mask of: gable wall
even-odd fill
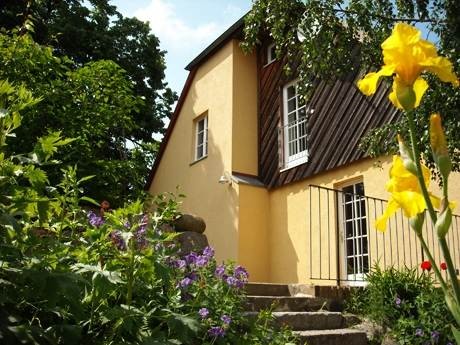
[[[237,207],[237,190],[231,186],[219,184],[218,181],[225,171],[232,172],[232,125],[233,91],[232,84],[234,43],[230,41],[198,68],[160,162],[149,190],[153,194],[165,192],[174,192],[179,185],[181,192],[186,195],[181,210],[185,213],[192,213],[203,217],[207,225],[206,234],[211,244],[215,249],[218,259],[237,259],[237,226],[238,222]],[[208,116],[208,157],[193,163],[194,154],[193,150],[195,133],[193,120],[207,111]]]

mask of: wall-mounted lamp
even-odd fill
[[[221,184],[228,184],[230,185],[232,183],[230,174],[229,173],[225,171],[223,175],[219,178],[218,182]]]

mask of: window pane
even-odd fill
[[[352,256],[355,255],[355,251],[354,240],[352,239],[350,239],[346,241],[347,245],[347,251],[346,255],[348,256]]]
[[[204,129],[204,119],[203,119],[199,121],[198,124],[198,132],[203,131]]]
[[[366,195],[364,193],[364,185],[363,183],[359,183],[355,185],[356,189],[355,194],[362,196]]]
[[[299,119],[304,118],[306,118],[306,109],[305,107],[301,107],[303,108],[299,109],[298,113],[298,117]]]
[[[288,113],[290,113],[296,110],[296,98],[294,98],[288,101]]]
[[[202,145],[204,141],[204,132],[200,132],[199,134],[198,132],[197,145]]]
[[[270,56],[269,57],[269,61],[272,61],[276,59],[276,46],[274,45],[272,45],[269,51]]]
[[[198,146],[197,149],[197,159],[198,159],[204,156],[203,151],[203,146]]]
[[[295,86],[289,86],[287,89],[287,98],[289,99],[295,96],[296,92]]]

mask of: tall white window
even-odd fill
[[[196,134],[195,141],[195,160],[198,160],[207,156],[208,152],[208,117],[204,116],[195,123],[195,130]]]
[[[308,122],[307,113],[307,109],[304,101],[299,94],[297,80],[286,85],[283,90],[283,107],[284,121],[283,126],[284,160],[284,168],[290,168],[299,165],[308,161],[308,149],[307,126]]]
[[[347,280],[363,280],[365,274],[369,272],[369,252],[367,226],[367,222],[366,201],[364,191],[364,186],[363,182],[353,184],[342,187],[342,218],[342,223],[345,240],[345,251]]]

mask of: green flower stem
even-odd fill
[[[438,238],[443,254],[451,280],[451,283],[455,294],[455,298],[458,304],[460,304],[460,288],[456,273],[451,256],[446,239],[444,238]]]
[[[435,224],[437,220],[436,212],[432,204],[424,179],[419,157],[420,157],[420,153],[417,146],[417,141],[415,135],[415,125],[412,111],[406,111],[407,119],[408,117],[409,130],[414,161],[415,161],[417,172],[417,176],[427,207],[429,213],[432,220],[433,224]]]
[[[416,144],[417,142],[415,136],[415,125],[412,111],[406,111],[406,113],[408,120],[411,145],[414,162],[416,166],[418,182],[425,200],[430,217],[432,220],[433,224],[436,224],[437,216],[431,201],[424,179],[419,157],[420,157],[420,153]],[[425,241],[421,232],[416,232],[419,239],[431,263],[435,273],[445,293],[447,293],[447,286],[437,265]]]
[[[442,289],[445,294],[449,293],[448,292],[448,288],[446,283],[442,276],[442,275],[425,241],[421,232],[416,231],[417,237],[418,237],[427,256],[432,265],[435,274],[438,279]]]
[[[414,159],[417,171],[417,177],[431,218],[433,225],[436,224],[437,216],[429,195],[424,179],[419,157],[420,157],[420,153],[416,144],[415,131],[415,125],[412,111],[406,111],[408,120],[411,143]],[[457,303],[460,303],[460,288],[456,274],[446,240],[438,237],[439,242],[447,265],[453,289],[454,290]],[[447,293],[447,286],[427,246],[423,239],[423,237],[420,233],[419,237],[433,267],[438,279]],[[442,189],[445,197],[447,194],[447,183],[443,183],[444,188]]]
[[[132,299],[133,282],[134,278],[134,274],[135,254],[135,243],[134,238],[130,238],[130,259],[128,275],[126,303],[128,307],[131,305]]]

